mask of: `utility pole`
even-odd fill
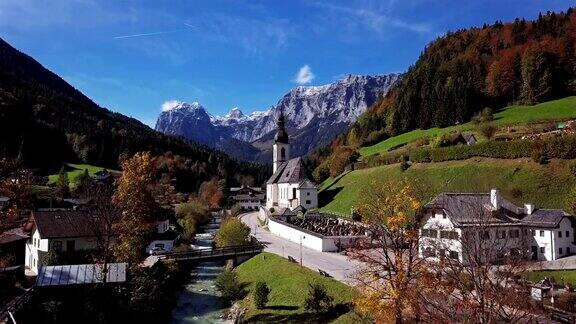
[[[300,235],[300,265],[302,269],[302,262],[303,264],[302,260],[303,262],[302,258],[303,260],[302,251],[302,235]]]
[[[302,243],[302,239],[305,239],[305,236],[301,235],[300,236],[300,265],[302,268],[303,264],[303,260]]]

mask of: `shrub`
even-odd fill
[[[222,223],[216,234],[214,239],[218,247],[236,246],[248,244],[250,241],[250,228],[235,217],[227,217]]]
[[[273,207],[272,206],[269,210],[269,212],[273,214],[275,212],[275,208]]]
[[[497,129],[498,128],[491,123],[484,123],[479,126],[479,132],[488,139],[492,139],[496,133]]]
[[[235,217],[241,214],[242,209],[240,205],[239,204],[235,204],[231,207],[230,211],[230,215],[234,217]]]
[[[576,310],[576,294],[574,293],[569,292],[567,293],[562,293],[555,297],[555,306],[563,310],[570,312],[575,312]]]
[[[255,286],[254,293],[254,302],[257,309],[261,309],[265,307],[269,299],[270,290],[268,286],[267,286],[265,282],[257,282]]]
[[[216,280],[216,288],[220,291],[222,298],[228,301],[234,301],[242,298],[244,294],[244,291],[236,273],[230,268],[225,268],[218,276]]]
[[[186,240],[191,240],[196,232],[198,227],[199,226],[209,221],[210,217],[209,210],[208,206],[197,200],[193,200],[187,203],[178,204],[175,209],[176,219],[177,217],[177,223],[182,227],[183,231],[183,238]]]
[[[569,170],[571,175],[575,177],[576,177],[576,161],[574,161],[569,164]]]
[[[514,198],[518,198],[522,197],[523,193],[523,191],[519,188],[513,187],[510,191],[511,196]]]
[[[547,161],[547,156],[544,148],[541,142],[534,142],[531,152],[531,157],[533,161],[541,164],[545,164]]]
[[[305,300],[304,305],[305,309],[312,312],[319,313],[328,311],[331,307],[333,302],[333,298],[327,292],[326,288],[322,285],[318,283],[309,283],[309,287],[308,294]]]
[[[491,108],[487,107],[482,110],[482,111],[477,113],[472,117],[472,121],[477,124],[482,123],[489,122],[493,121],[494,118],[493,113]]]

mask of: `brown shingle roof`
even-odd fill
[[[33,213],[33,218],[36,226],[42,238],[53,238],[76,237],[87,237],[94,236],[97,231],[95,227],[97,223],[96,219],[87,211],[81,210],[59,210],[55,211],[39,211]]]

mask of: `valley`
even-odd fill
[[[54,2],[50,18],[44,3],[0,3],[0,323],[288,323],[489,323],[576,322],[576,10],[559,3],[512,1],[500,6],[480,0],[470,15],[459,14],[472,8],[459,2],[429,5],[365,1],[254,3],[218,1],[131,3],[111,1]],[[245,115],[242,109],[264,108]]]

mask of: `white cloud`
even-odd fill
[[[395,1],[392,0],[387,3],[380,3],[364,2],[359,6],[343,6],[322,2],[310,2],[311,5],[322,8],[335,15],[342,25],[350,27],[361,25],[368,30],[378,33],[385,33],[390,27],[404,29],[419,34],[428,34],[432,33],[431,27],[426,24],[408,21],[402,19],[391,14]]]
[[[169,111],[173,109],[182,103],[181,101],[175,100],[167,100],[169,101],[165,101],[162,105],[161,108],[163,112]]]
[[[300,68],[295,77],[294,82],[295,82],[301,85],[309,84],[315,77],[309,65],[305,65]]]

